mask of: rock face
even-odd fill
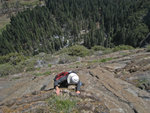
[[[47,91],[41,91],[35,92],[29,95],[24,96],[20,98],[14,99],[10,101],[6,101],[5,103],[1,104],[1,111],[5,113],[7,112],[11,113],[12,112],[28,112],[37,113],[37,111],[41,108],[42,108],[42,112],[47,112],[47,113],[51,112],[48,108],[49,105],[48,104],[45,100],[48,98],[50,98],[54,95],[54,91],[49,90]],[[109,113],[109,112],[108,108],[104,104],[103,99],[99,99],[97,96],[93,96],[93,93],[90,93],[83,91],[82,92],[80,95],[77,95],[77,94],[66,89],[65,89],[62,91],[63,97],[64,95],[70,98],[72,97],[76,99],[80,100],[77,105],[77,109],[81,111],[82,112],[102,112]]]
[[[12,79],[1,79],[0,83],[1,85],[0,93],[1,98],[0,109],[0,113],[25,112],[37,113],[38,112],[43,113],[41,112],[50,113],[48,102],[47,104],[46,99],[50,98],[55,95],[55,91],[49,88],[53,88],[53,79],[56,74],[62,71],[66,71],[73,70],[78,74],[81,80],[85,84],[81,88],[81,94],[77,95],[73,89],[72,91],[72,87],[62,89],[61,96],[66,96],[69,98],[74,98],[80,100],[77,106],[78,112],[85,113],[145,113],[149,113],[150,109],[150,93],[148,92],[150,72],[150,67],[149,63],[150,59],[150,53],[146,52],[143,50],[135,50],[131,51],[123,51],[97,57],[89,57],[84,59],[80,62],[76,62],[68,64],[54,65],[51,69],[52,73],[48,76],[44,76],[36,77],[28,75],[28,74],[23,76],[19,79],[13,81]],[[112,58],[112,60],[104,63],[96,62],[91,61],[97,59],[102,59],[105,58]],[[143,76],[148,83],[144,86],[145,82],[140,82],[140,80],[143,80]],[[137,84],[139,82],[140,83],[146,88],[140,88]],[[4,81],[9,83],[4,85]]]
[[[115,78],[114,77],[112,74],[103,69],[97,67],[96,69],[90,70],[90,75],[97,79],[97,82],[101,83],[101,86],[97,85],[97,87],[101,87],[101,90],[97,90],[97,94],[99,94],[102,99],[103,96],[105,103],[105,104],[112,113],[123,113],[128,112],[132,113],[136,112],[141,113],[148,113],[150,109],[149,108],[150,103],[141,98],[140,95],[141,91],[137,89],[137,88],[130,84],[119,79]],[[143,95],[147,95],[148,98],[150,98],[150,96],[147,92],[143,92],[146,93]]]

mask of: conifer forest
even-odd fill
[[[150,0],[45,0],[45,5],[42,6],[38,5],[33,8],[29,8],[23,11],[18,12],[16,15],[12,15],[10,23],[5,28],[0,35],[0,55],[4,55],[15,52],[22,53],[29,55],[34,55],[43,52],[48,53],[52,53],[61,49],[65,47],[77,44],[81,44],[90,49],[92,47],[96,45],[103,46],[109,48],[114,47],[120,45],[129,45],[135,47],[139,47],[141,42],[147,35],[150,31]]]

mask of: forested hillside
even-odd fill
[[[43,6],[44,4],[44,0],[0,0],[0,33],[1,35],[1,31],[6,28],[4,27],[10,22],[10,18],[12,15],[16,15],[18,12],[23,11],[28,8],[32,8],[31,9],[38,5]]]
[[[52,53],[64,47],[65,46],[69,46],[77,43],[82,44],[89,48],[95,45],[99,45],[107,47],[113,47],[117,45],[123,44],[130,45],[135,47],[139,46],[141,41],[146,37],[150,30],[150,0],[46,0],[46,6],[38,6],[32,9],[28,9],[22,12],[19,12],[16,16],[12,16],[10,24],[6,26],[6,30],[4,30],[0,36],[0,54],[2,55],[14,52],[24,53],[32,55],[42,52]]]

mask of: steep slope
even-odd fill
[[[141,72],[142,73],[148,73],[150,69],[149,61],[150,59],[150,53],[142,49],[134,50],[117,52],[106,55],[98,56],[92,56],[85,58],[83,58],[81,62],[75,62],[68,64],[56,65],[51,68],[52,74],[48,76],[44,76],[36,77],[27,73],[18,75],[14,75],[14,77],[21,76],[21,78],[15,80],[12,78],[13,76],[7,78],[1,78],[0,82],[1,86],[1,99],[0,108],[2,113],[19,112],[30,112],[35,113],[39,110],[42,110],[44,112],[54,112],[50,110],[51,106],[47,103],[46,99],[51,99],[55,95],[55,91],[50,88],[53,88],[53,79],[55,75],[59,72],[73,70],[77,72],[81,80],[85,84],[81,88],[81,94],[77,96],[70,86],[68,89],[63,88],[60,97],[71,98],[69,99],[75,98],[74,99],[78,100],[76,107],[77,112],[89,112],[96,113],[94,112],[117,113],[149,113],[150,109],[150,93],[143,89],[137,88],[132,81],[136,79],[141,79],[141,76],[146,78],[148,81],[150,76],[147,74],[139,76]],[[99,60],[106,58],[112,58],[112,61],[102,62],[98,62]],[[8,85],[4,87],[4,83],[8,82],[9,81]],[[94,61],[97,60],[97,62]]]
[[[10,19],[12,15],[16,15],[17,13],[22,11],[28,8],[32,8],[39,4],[39,5],[43,5],[44,3],[44,1],[42,0],[38,1],[40,0],[1,0],[0,3],[0,33],[2,32],[1,30],[4,30],[6,26],[6,25],[10,24]]]
[[[75,44],[82,44],[88,48],[90,48],[95,45],[99,45],[107,47],[112,47],[123,44],[138,47],[140,46],[140,42],[144,39],[149,32],[149,17],[150,1],[148,0],[142,1],[144,0],[120,0],[122,1],[114,0],[79,0],[45,0],[46,2],[45,6],[39,5],[36,7],[27,9],[22,12],[17,13],[17,15],[11,17],[10,22],[2,32],[0,36],[0,55],[8,54],[12,52],[16,52],[33,55],[37,54],[41,52],[52,53],[64,47]]]

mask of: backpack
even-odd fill
[[[63,72],[57,75],[56,76],[54,79],[54,80],[58,80],[63,77],[69,75],[67,74],[71,74],[68,72]]]

